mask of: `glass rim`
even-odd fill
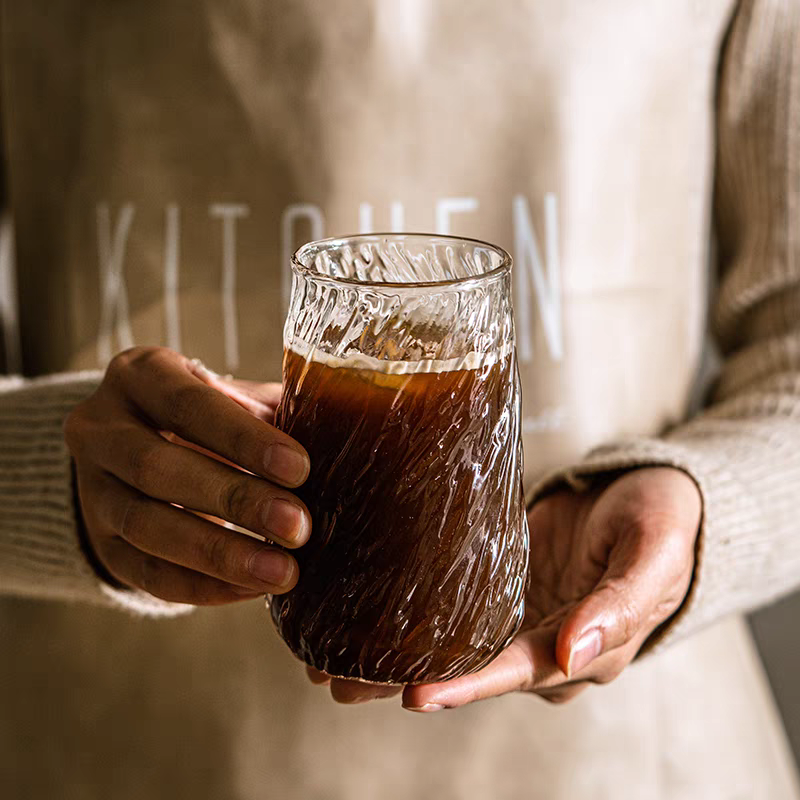
[[[506,250],[494,244],[475,238],[459,236],[408,231],[410,232],[378,232],[366,234],[357,234],[325,238],[308,242],[297,249],[291,257],[291,267],[295,273],[312,280],[342,286],[394,291],[445,288],[466,288],[495,280],[509,273],[512,266],[512,258]],[[482,274],[437,281],[413,281],[405,282],[371,281],[327,275],[318,271],[300,260],[310,248],[332,249],[337,245],[357,245],[362,242],[374,242],[382,239],[395,240],[416,239],[475,245],[489,249],[500,256],[501,264]]]

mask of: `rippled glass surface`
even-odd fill
[[[508,644],[522,621],[529,541],[523,501],[519,390],[510,299],[510,259],[504,251],[484,243],[445,237],[394,234],[356,237],[308,244],[295,254],[292,297],[285,329],[284,390],[276,424],[308,448],[313,471],[299,493],[310,509],[314,525],[311,541],[297,552],[301,578],[292,593],[270,599],[271,614],[281,636],[301,660],[332,675],[384,683],[414,683],[448,679],[482,668]]]

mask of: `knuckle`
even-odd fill
[[[164,591],[164,563],[159,559],[153,556],[144,556],[139,559],[139,566],[137,572],[137,585],[143,590],[152,595],[160,596]]]
[[[244,521],[253,505],[253,501],[250,497],[249,482],[245,479],[225,480],[220,489],[219,500],[219,506],[223,519],[233,522]]]
[[[642,626],[643,622],[641,613],[637,603],[631,595],[630,588],[625,583],[615,580],[609,580],[604,587],[607,596],[608,606],[612,612],[612,627],[618,631],[621,638],[626,642],[638,633]]]
[[[142,489],[150,483],[160,468],[162,446],[156,442],[148,442],[128,450],[128,469],[131,482],[138,488]]]
[[[165,348],[149,346],[138,346],[122,351],[113,357],[106,370],[106,381],[117,386],[123,390],[144,371],[151,370],[156,362],[164,357]]]
[[[120,537],[126,541],[135,545],[142,540],[144,526],[147,524],[146,519],[148,502],[145,498],[138,496],[130,498],[123,511],[117,532]]]
[[[205,571],[217,576],[226,576],[231,570],[230,543],[228,537],[221,533],[212,530],[201,541],[201,558]]]
[[[653,629],[673,615],[681,606],[688,587],[688,583],[684,585],[676,585],[674,595],[658,602],[653,609],[647,622],[649,627]]]
[[[630,641],[639,631],[642,625],[641,616],[638,609],[635,604],[628,599],[622,598],[617,606],[616,617],[617,626],[624,641]]]
[[[141,372],[146,370],[150,370],[159,363],[163,362],[168,351],[165,348],[152,346],[140,346],[127,351],[129,355],[128,357],[127,366],[131,371]]]
[[[127,368],[130,362],[131,354],[132,350],[126,350],[115,355],[110,361],[106,369],[106,379],[110,379],[113,380],[119,377]]]
[[[191,384],[186,386],[182,386],[169,393],[165,399],[165,415],[167,420],[176,432],[180,434],[192,425],[192,421],[196,418],[198,410],[206,396],[206,388],[200,384]]]
[[[133,347],[117,353],[111,360],[108,365],[106,373],[108,377],[115,378],[126,372],[134,361],[138,358],[141,352],[145,348],[139,347]]]
[[[138,369],[147,366],[152,363],[153,359],[162,354],[163,348],[151,346],[136,346],[123,351],[116,355],[110,363],[109,367],[116,370],[134,368]]]
[[[249,454],[253,452],[253,432],[244,428],[239,426],[234,428],[231,432],[228,438],[232,454],[236,463],[246,465],[251,461]]]

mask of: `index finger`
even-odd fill
[[[565,678],[554,664],[551,652],[553,633],[533,630],[520,634],[502,653],[489,664],[477,672],[439,683],[410,685],[405,688],[403,696],[403,707],[408,710],[422,712],[432,712],[462,706],[481,700],[515,691],[528,690],[556,684]]]
[[[175,433],[184,439],[217,454],[253,473],[291,488],[299,486],[306,480],[310,467],[309,458],[304,448],[288,435],[254,416],[234,400],[207,384],[192,372],[189,360],[179,354],[158,348],[141,351],[132,356],[119,375],[126,394],[136,407],[158,428]]]

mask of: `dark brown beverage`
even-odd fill
[[[480,365],[467,358],[458,364],[382,362],[370,358],[347,363],[334,359],[310,360],[289,349],[284,360],[284,391],[276,424],[305,446],[311,457],[311,475],[299,493],[311,511],[314,527],[309,544],[294,552],[300,565],[300,583],[288,594],[271,599],[271,615],[281,635],[299,659],[332,675],[385,683],[421,683],[451,678],[482,668],[508,644],[522,621],[529,546],[522,491],[515,362],[511,353]]]

